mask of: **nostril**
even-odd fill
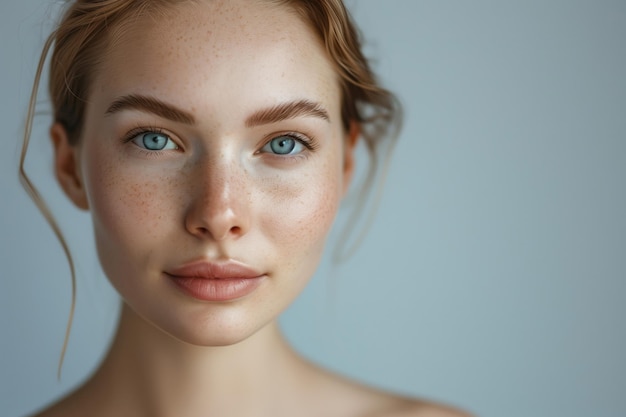
[[[215,200],[205,203],[204,200],[198,199],[185,215],[185,227],[188,232],[200,239],[212,239],[218,241],[230,238],[237,238],[242,236],[247,233],[248,224],[245,209],[235,210],[231,207],[224,204],[223,207],[219,207]]]
[[[208,229],[208,228],[201,226],[196,228],[197,232],[201,235],[208,235],[210,233]]]
[[[205,238],[210,237],[217,240],[221,240],[225,239],[229,236],[237,237],[243,234],[243,229],[238,226],[234,226],[229,229],[225,229],[226,232],[222,234],[211,231],[209,227],[200,226],[196,228],[196,235],[200,237]]]

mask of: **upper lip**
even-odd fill
[[[259,277],[263,274],[248,266],[239,262],[230,260],[223,262],[210,262],[202,260],[188,263],[183,265],[166,271],[167,274],[175,277],[192,278],[217,279],[247,279]]]

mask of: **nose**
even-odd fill
[[[189,194],[189,203],[185,215],[185,227],[189,233],[201,239],[212,239],[216,241],[239,238],[247,232],[250,226],[249,197],[246,188],[245,172],[234,164],[221,161],[210,161],[202,166],[196,167],[192,177],[196,179],[190,181]]]

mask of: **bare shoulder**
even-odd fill
[[[65,396],[53,403],[46,406],[30,417],[80,417],[85,415],[85,410],[93,410],[89,412],[89,415],[93,417],[98,417],[98,412],[91,407],[88,406],[84,401],[81,387]]]
[[[76,412],[75,408],[72,403],[72,401],[68,399],[65,399],[51,405],[49,405],[30,417],[71,417],[81,415]]]
[[[474,417],[467,412],[461,410],[450,406],[416,399],[400,399],[402,398],[396,400],[394,404],[389,408],[371,417]]]
[[[324,387],[321,394],[324,400],[319,403],[335,406],[331,409],[317,410],[316,415],[368,417],[472,417],[471,414],[451,406],[421,399],[397,395],[384,390],[378,389],[332,373],[326,373],[325,377],[320,386]]]
[[[62,417],[73,416],[66,407],[59,403],[50,405],[44,409],[40,410],[35,414],[29,417]]]

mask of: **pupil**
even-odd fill
[[[277,138],[272,141],[271,144],[272,151],[278,154],[288,154],[294,149],[295,145],[295,140],[291,138],[287,137]]]
[[[143,141],[144,145],[147,149],[152,150],[162,150],[165,146],[167,142],[167,138],[163,135],[155,133],[149,133],[143,136]]]

